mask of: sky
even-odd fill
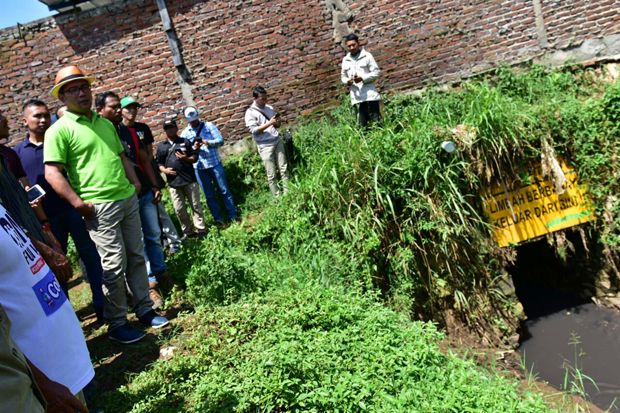
[[[2,13],[0,13],[0,28],[4,28],[15,25],[18,22],[22,24],[30,22],[34,20],[55,14],[55,13],[49,11],[46,5],[36,0],[2,0]]]

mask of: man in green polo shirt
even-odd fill
[[[115,128],[109,121],[91,110],[92,96],[90,86],[94,79],[85,76],[77,66],[68,66],[58,72],[51,94],[61,100],[67,107],[65,114],[46,131],[44,151],[45,177],[55,191],[77,209],[84,218],[90,236],[95,243],[102,260],[103,274],[103,288],[105,297],[104,318],[109,324],[109,338],[122,343],[132,343],[144,337],[144,332],[133,328],[127,322],[126,284],[132,293],[136,315],[144,325],[159,328],[168,324],[168,320],[151,309],[153,302],[149,299],[147,274],[143,253],[138,201],[136,194],[140,189],[140,184],[135,174],[133,167],[126,157]]]

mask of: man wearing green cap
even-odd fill
[[[168,320],[152,310],[153,303],[149,297],[147,276],[143,250],[137,193],[142,189],[132,166],[126,157],[114,125],[91,109],[92,103],[91,85],[94,79],[85,76],[77,66],[67,66],[58,72],[51,94],[61,100],[67,107],[66,113],[46,131],[44,148],[45,178],[55,191],[72,205],[84,217],[89,234],[96,246],[102,261],[104,301],[104,319],[109,323],[108,338],[123,343],[132,343],[143,338],[145,333],[130,326],[127,319],[128,308],[126,290],[128,285],[133,297],[134,311],[144,325],[159,328],[168,324]]]
[[[130,96],[125,96],[120,101],[122,122],[118,126],[119,135],[124,145],[126,155],[135,166],[135,171],[142,184],[142,191],[138,194],[146,257],[149,264],[149,295],[154,304],[154,309],[160,308],[164,303],[158,288],[158,280],[167,276],[167,271],[161,238],[161,228],[158,217],[158,212],[156,204],[160,201],[161,197],[160,189],[150,163],[151,156],[146,153],[145,142],[152,143],[154,139],[151,131],[148,125],[136,121],[137,114],[141,104]]]

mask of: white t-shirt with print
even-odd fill
[[[4,207],[0,204],[0,302],[4,308],[11,323],[11,337],[30,361],[51,379],[66,386],[75,395],[94,378],[94,371],[79,322],[72,307],[54,275],[24,232],[8,213]]]

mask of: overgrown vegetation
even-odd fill
[[[159,362],[108,399],[115,406],[133,406],[133,412],[197,411],[214,412],[296,411],[547,412],[539,398],[516,391],[514,384],[436,349],[441,336],[433,324],[408,321],[403,316],[442,323],[447,312],[455,314],[468,326],[493,340],[514,332],[519,310],[501,286],[508,254],[496,247],[481,211],[480,191],[493,179],[517,180],[520,172],[539,162],[543,141],[575,166],[583,181],[588,181],[599,218],[592,228],[604,235],[597,239],[612,265],[620,238],[616,222],[620,206],[614,195],[618,192],[617,142],[620,114],[620,86],[598,82],[592,72],[549,71],[537,66],[520,73],[501,67],[492,78],[470,81],[448,92],[430,90],[421,96],[392,96],[386,103],[384,123],[367,131],[358,130],[346,102],[328,116],[296,126],[295,137],[303,162],[297,169],[289,195],[275,201],[269,197],[257,155],[247,154],[229,161],[228,168],[244,212],[244,223],[210,235],[204,242],[191,244],[172,259],[172,272],[185,287],[185,296],[197,309],[192,325],[177,338],[180,351],[171,361]],[[439,144],[446,138],[456,141],[459,149],[452,156],[443,152]]]
[[[315,412],[444,412],[452,411],[489,412],[547,412],[541,399],[531,394],[520,395],[515,383],[481,370],[472,363],[440,352],[436,346],[441,334],[431,324],[413,323],[380,305],[376,300],[336,287],[327,287],[315,282],[302,283],[290,279],[267,295],[253,294],[240,303],[218,308],[200,310],[193,316],[191,336],[180,342],[180,353],[172,361],[157,363],[152,370],[137,376],[129,388],[124,388],[108,402],[107,409],[116,411],[132,405],[134,412],[175,412],[179,411],[216,412],[300,411]]]

